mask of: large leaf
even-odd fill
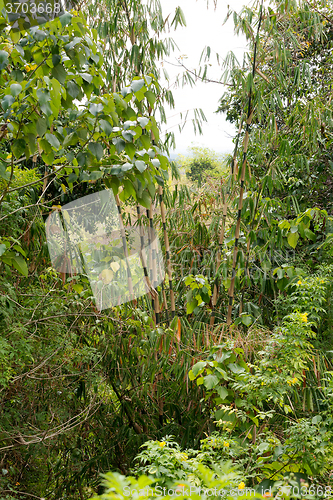
[[[126,143],[125,147],[125,151],[132,161],[136,151],[136,150],[135,146],[131,143]]]
[[[219,386],[215,388],[216,392],[218,393],[222,400],[226,399],[228,396],[228,391],[225,387],[221,386]]]
[[[26,277],[28,277],[28,270],[27,265],[24,259],[20,256],[14,256],[12,259],[12,263],[13,267],[17,269],[20,273]]]
[[[120,153],[124,150],[126,144],[124,140],[122,139],[116,139],[114,145],[115,143],[117,153],[119,154]]]
[[[142,128],[145,128],[148,123],[149,123],[149,119],[145,117],[138,117],[138,122]]]
[[[131,85],[131,88],[133,92],[137,92],[138,91],[144,86],[145,82],[143,79],[138,79],[140,80],[134,80]]]
[[[59,17],[59,19],[63,28],[65,26],[69,24],[70,24],[71,20],[73,16],[70,13],[66,12],[65,14]]]
[[[79,94],[80,93],[80,89],[76,83],[72,81],[68,81],[67,84],[67,91],[69,95],[75,99]]]
[[[0,256],[2,256],[6,250],[6,248],[7,248],[5,244],[0,244]]]
[[[100,161],[103,156],[104,152],[102,145],[99,143],[91,142],[88,144],[88,148],[92,154],[96,157],[97,161]]]
[[[147,191],[146,190],[142,193],[141,197],[138,197],[138,203],[144,207],[149,209],[151,204],[151,199]]]
[[[16,97],[22,90],[22,86],[20,84],[16,83],[10,85],[10,92],[12,96]]]
[[[99,122],[101,128],[105,133],[107,136],[111,135],[112,131],[112,126],[107,120],[103,119],[102,118]]]
[[[98,104],[94,103],[92,103],[89,108],[90,113],[94,116],[98,116],[96,115],[103,110],[103,104],[99,103]]]
[[[48,91],[46,89],[40,88],[41,89],[37,89],[36,93],[39,104],[41,106],[45,105],[49,100],[50,102],[50,95]]]
[[[288,242],[291,247],[294,248],[296,247],[299,237],[299,233],[297,232],[293,232],[295,233],[289,233],[288,236]]]
[[[6,51],[0,50],[0,70],[4,69],[8,64],[8,53]]]
[[[16,158],[20,158],[22,155],[24,153],[26,144],[24,139],[20,138],[15,140],[14,141],[12,145],[12,151],[14,155]]]
[[[46,139],[51,145],[51,146],[57,150],[60,148],[60,143],[56,136],[52,134],[48,133],[44,135]]]
[[[193,365],[192,370],[193,373],[195,377],[200,373],[201,373],[204,368],[205,368],[206,364],[206,362],[202,361],[200,361]]]
[[[53,68],[52,71],[52,75],[55,79],[59,81],[59,83],[63,85],[64,84],[66,79],[67,73],[63,65],[61,64],[59,64]]]
[[[148,91],[145,92],[145,96],[147,99],[151,107],[153,107],[155,102],[156,98],[153,92],[152,92],[148,90]]]
[[[316,237],[315,233],[313,233],[310,229],[306,228],[304,230],[305,236],[309,239],[310,239],[315,242],[316,241]]]
[[[219,380],[215,375],[210,374],[204,377],[204,386],[209,390],[213,389],[217,384],[218,384]]]
[[[14,103],[15,99],[12,95],[5,95],[1,102],[1,105],[4,111],[8,111],[6,110]]]
[[[141,160],[137,160],[136,162],[135,160],[135,165],[138,170],[142,173],[147,167],[146,163],[145,162]]]
[[[36,129],[39,136],[42,137],[45,133],[48,127],[46,119],[42,117],[39,117],[36,123]]]
[[[151,147],[151,142],[150,138],[146,135],[142,135],[140,138],[141,141],[144,148],[147,150]]]

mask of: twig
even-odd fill
[[[199,75],[194,71],[188,69],[183,63],[175,64],[168,61],[162,61],[164,62],[171,65],[178,67],[182,67],[185,71],[192,74],[198,79],[206,83],[216,83],[222,85],[233,87],[233,84],[226,83],[219,81],[206,78],[204,78]]]

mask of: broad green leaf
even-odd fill
[[[128,162],[126,162],[126,163],[122,165],[121,169],[124,173],[125,172],[132,169],[133,168],[133,164]]]
[[[0,257],[3,255],[6,250],[6,248],[7,248],[5,244],[0,244]]]
[[[240,373],[244,372],[244,368],[238,364],[236,363],[230,363],[229,362],[228,367],[232,372],[237,374]]]
[[[142,135],[140,138],[140,140],[144,148],[147,150],[151,147],[151,142],[150,138],[146,135]]]
[[[14,155],[16,158],[20,158],[23,154],[25,152],[25,148],[26,144],[24,139],[15,139],[12,145],[12,151]]]
[[[103,119],[102,118],[99,122],[101,128],[105,133],[107,136],[111,135],[112,131],[112,126],[107,120]]]
[[[91,83],[93,78],[92,75],[91,75],[87,73],[79,73],[79,74],[85,82],[89,83],[89,84]]]
[[[68,81],[67,84],[67,91],[69,95],[75,99],[79,94],[80,93],[80,89],[78,85],[76,83],[72,81]]]
[[[37,89],[36,93],[39,104],[41,106],[45,105],[49,100],[50,102],[50,95],[48,91],[48,90],[40,88],[41,89]]]
[[[69,43],[64,46],[64,49],[67,51],[72,49],[78,43],[82,41],[82,38],[80,37],[74,37]]]
[[[41,117],[39,117],[36,122],[36,128],[37,132],[40,137],[44,137],[43,136],[48,128],[47,122],[45,118]]]
[[[156,97],[154,93],[148,90],[148,91],[145,92],[145,96],[147,99],[151,107],[153,107],[156,99]]]
[[[130,158],[132,160],[135,154],[136,150],[135,146],[131,143],[126,143],[125,147],[125,151]]]
[[[14,103],[15,99],[12,95],[5,95],[1,102],[1,105],[4,111],[8,111],[6,110]]]
[[[133,92],[137,92],[145,85],[145,81],[142,79],[138,79],[140,80],[134,80],[131,85],[131,88]]]
[[[311,241],[316,241],[316,237],[315,233],[313,233],[310,229],[306,228],[304,229],[304,233],[307,238],[313,240]]]
[[[52,134],[48,133],[44,135],[46,139],[51,145],[51,146],[57,150],[60,148],[60,143],[56,136]]]
[[[63,142],[63,147],[67,147],[69,145],[75,145],[77,142],[78,141],[78,137],[76,133],[74,132],[72,132],[72,133],[66,136]]]
[[[97,161],[100,161],[103,156],[104,152],[102,145],[99,143],[91,142],[88,144],[88,148],[92,154],[96,157]]]
[[[103,110],[103,104],[99,103],[98,104],[94,103],[92,103],[89,108],[90,113],[94,116],[98,116],[96,115]]]
[[[72,288],[73,288],[73,290],[80,294],[82,292],[83,288],[83,286],[78,284],[74,284]]]
[[[187,314],[189,314],[193,313],[194,309],[197,307],[198,303],[196,299],[194,299],[192,300],[186,304],[187,311]]]
[[[243,315],[241,316],[242,322],[245,326],[250,326],[252,322],[252,317],[249,315]]]
[[[59,19],[63,28],[65,26],[69,24],[70,24],[71,20],[73,16],[70,13],[66,12],[65,14],[59,17]]]
[[[147,191],[146,190],[142,193],[141,197],[138,197],[138,203],[142,205],[144,207],[149,209],[151,204],[151,199]]]
[[[4,69],[8,64],[8,55],[9,55],[6,51],[0,50],[0,70]]]
[[[204,377],[204,386],[209,390],[213,389],[219,382],[219,379],[214,375],[210,374]]]
[[[78,179],[77,173],[76,175],[74,172],[70,174],[67,179],[67,182],[72,184],[73,183]]]
[[[193,365],[192,370],[193,373],[195,377],[200,373],[201,373],[206,366],[206,362],[202,361],[200,361]]]
[[[67,73],[63,65],[61,64],[59,64],[53,68],[52,71],[52,75],[55,79],[59,81],[59,83],[63,85],[65,83],[66,79]]]
[[[15,255],[12,259],[12,263],[13,267],[19,271],[20,273],[26,277],[28,277],[28,270],[27,265],[25,261],[21,256],[17,256]]]
[[[138,120],[139,125],[143,128],[145,128],[148,123],[149,123],[149,119],[145,117],[138,117],[137,122]]]
[[[46,165],[51,165],[53,162],[55,157],[53,152],[51,149],[48,153],[44,151],[42,154],[42,158]]]
[[[100,179],[104,175],[102,171],[94,171],[92,172],[91,172],[90,176],[90,180],[96,181],[96,180]]]
[[[216,392],[218,393],[222,400],[226,399],[228,396],[228,391],[225,387],[221,386],[219,386],[215,388]]]
[[[122,131],[122,135],[127,141],[132,142],[133,140],[133,136],[135,135],[134,131],[133,131],[127,130],[129,131]]]
[[[121,153],[124,149],[126,144],[124,140],[122,139],[117,139],[115,143],[117,153]]]
[[[293,233],[289,233],[288,236],[288,242],[291,247],[294,248],[296,247],[298,239],[299,239],[299,233],[297,232]]]
[[[60,62],[61,60],[61,56],[58,54],[53,54],[52,57],[52,62],[53,66],[57,66]]]
[[[22,248],[22,247],[17,244],[15,244],[12,248],[20,253],[25,257],[26,257],[26,253]]]
[[[135,165],[138,170],[142,173],[145,169],[146,171],[147,166],[145,162],[141,160],[137,160],[136,162],[135,160]]]
[[[12,96],[16,97],[22,90],[22,86],[19,84],[11,84],[10,87],[10,92]]]
[[[43,41],[46,37],[47,39],[47,35],[44,31],[40,30],[35,30],[33,34],[34,38],[38,41]]]

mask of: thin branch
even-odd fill
[[[172,65],[176,67],[180,67],[184,69],[187,72],[193,75],[198,79],[205,83],[216,83],[221,85],[233,87],[233,84],[226,83],[219,81],[201,77],[201,76],[196,73],[196,72],[189,69],[182,63],[176,64],[172,63],[168,61],[162,61],[168,64]]]

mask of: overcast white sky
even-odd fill
[[[207,0],[161,0],[164,15],[174,12],[176,7],[180,6],[184,13],[187,27],[178,26],[176,31],[172,30],[170,34],[180,48],[169,58],[169,62],[177,64],[177,57],[185,54],[188,58],[183,60],[185,65],[190,69],[198,68],[200,56],[205,46],[210,46],[212,50],[218,53],[224,58],[229,51],[233,51],[241,63],[246,45],[246,39],[233,34],[233,21],[231,17],[226,24],[222,27],[228,8],[228,3],[238,12],[244,4],[251,4],[250,0],[218,0],[218,5],[216,11],[211,0],[207,10]],[[174,131],[176,138],[176,149],[174,153],[185,153],[188,147],[193,144],[208,147],[218,152],[231,152],[233,148],[232,138],[235,134],[235,128],[225,121],[223,114],[215,114],[219,99],[227,87],[216,83],[203,83],[198,81],[195,87],[172,88],[174,96],[176,108],[167,112],[167,127],[163,126],[163,130],[167,129]],[[181,121],[179,113],[194,108],[202,108],[209,122],[203,124],[203,135],[195,135],[192,123],[188,122],[181,134],[178,130],[178,125]],[[207,74],[208,78],[219,80],[222,71],[215,63]],[[163,64],[173,82],[180,70],[169,64]],[[211,63],[216,62],[216,56],[211,56]]]

